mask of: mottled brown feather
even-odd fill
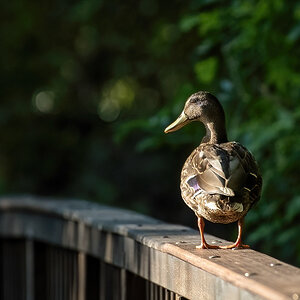
[[[240,144],[236,142],[227,142],[218,144],[203,143],[195,149],[186,161],[183,167],[181,175],[181,188],[182,196],[186,204],[195,212],[197,216],[201,216],[213,222],[220,223],[228,223],[236,221],[245,215],[252,206],[259,200],[261,191],[262,179],[255,160],[250,152]],[[230,190],[233,194],[229,194]]]

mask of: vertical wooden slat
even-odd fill
[[[170,292],[170,291],[166,289],[165,292],[165,299],[163,300],[172,300],[171,297],[171,293],[173,292]]]
[[[160,300],[160,286],[156,284],[155,285],[155,300]]]
[[[85,286],[86,268],[85,255],[68,249],[64,249],[60,247],[46,245],[41,243],[37,243],[35,254],[35,277],[36,283],[35,287],[36,299],[55,300],[82,300],[89,299],[85,297]]]
[[[49,294],[50,292],[49,287],[46,283],[49,277],[49,270],[48,266],[49,262],[46,259],[46,249],[47,251],[45,244],[40,243],[38,242],[34,242],[34,292],[35,298],[36,300],[41,299],[49,300]]]
[[[152,294],[151,300],[156,300],[156,285],[154,283],[150,284],[152,285],[152,290],[151,288]]]
[[[126,299],[129,300],[138,300],[143,299],[147,300],[148,298],[147,294],[149,289],[147,288],[148,284],[148,281],[137,275],[133,273],[127,271],[126,274]]]
[[[43,261],[45,264],[45,272],[46,278],[44,282],[46,293],[46,295],[44,295],[47,300],[51,299],[50,295],[51,291],[50,280],[51,276],[50,261],[49,253],[49,249],[45,247],[44,253],[45,251],[45,256]],[[38,286],[37,281],[38,275],[39,277],[40,272],[38,272],[35,274],[36,278],[36,282],[35,286],[37,287]],[[41,295],[43,295],[44,294],[41,289]],[[36,256],[37,258],[37,254],[36,252]],[[41,260],[43,259],[42,257]],[[37,261],[36,264],[37,266]],[[36,290],[37,292],[37,289]],[[36,295],[37,297],[37,294]]]
[[[78,284],[78,300],[85,300],[85,295],[86,277],[86,258],[84,253],[80,252],[79,254],[78,252],[78,274],[77,278]]]
[[[68,300],[72,299],[72,287],[73,269],[73,265],[72,256],[68,255],[68,253],[66,253],[65,264],[65,270],[71,270],[68,272],[66,271],[65,279],[66,289],[66,296]]]
[[[49,286],[49,295],[48,299],[50,300],[55,299],[56,295],[55,282],[55,275],[54,270],[55,272],[54,263],[54,252],[53,252],[51,247],[47,247],[47,255],[46,259],[48,262],[48,269],[45,271],[50,273],[49,274],[49,275],[47,283]]]
[[[3,299],[3,279],[4,281],[3,272],[3,245],[4,239],[0,238],[0,299]]]
[[[121,282],[121,269],[112,265],[107,264],[101,261],[100,264],[100,299],[120,300],[121,298],[122,291],[121,290],[122,287]]]
[[[25,271],[26,291],[26,300],[34,300],[34,245],[32,240],[28,238],[25,242],[25,266],[26,270]]]
[[[163,298],[164,292],[164,288],[160,286],[159,287],[159,292],[158,290],[159,295],[159,297],[158,295],[159,300],[165,300]]]
[[[64,286],[62,297],[63,299],[67,299],[69,298],[68,291],[68,274],[66,270],[67,270],[68,266],[67,261],[68,255],[66,251],[65,250],[62,254],[62,268],[64,276],[63,276],[62,280],[63,288]]]
[[[4,239],[2,246],[2,276],[3,280],[2,291],[2,296],[1,300],[26,300],[26,291],[25,268],[26,264],[25,259],[25,240],[21,239]]]
[[[100,266],[99,259],[96,258],[91,256],[86,256],[86,275],[85,296],[86,300],[99,300],[100,295],[99,294],[100,288],[99,290],[100,282]]]
[[[121,270],[122,269],[111,266],[108,263],[107,267],[110,268],[113,276],[112,286],[111,284],[110,287],[112,295],[112,299],[116,300],[120,300],[121,298],[122,291],[121,290]]]
[[[120,281],[119,285],[120,291],[120,300],[126,300],[127,298],[126,299],[127,287],[127,283],[126,281],[127,273],[125,269],[120,269]]]
[[[151,300],[155,300],[155,285],[152,281],[150,287],[150,298]]]
[[[58,251],[56,247],[49,247],[50,249],[49,248],[51,255],[52,259],[52,263],[50,267],[51,267],[52,271],[52,276],[51,280],[53,283],[53,287],[55,298],[51,299],[52,300],[60,300],[60,291],[58,286],[59,284],[58,259]]]
[[[109,275],[107,271],[105,269],[105,263],[101,261],[100,262],[100,294],[100,300],[105,299],[107,291],[106,290],[106,279]]]
[[[73,257],[69,255],[68,254],[67,263],[66,269],[70,269],[70,271],[66,277],[67,278],[68,294],[68,299],[70,299],[72,300],[73,288],[72,282],[73,280],[74,268]]]
[[[52,246],[41,246],[40,243],[39,250],[35,250],[36,264],[35,271],[42,273],[38,266],[45,266],[43,272],[44,280],[37,280],[37,283],[43,285],[47,295],[43,294],[41,290],[37,293],[38,299],[51,299],[82,300],[87,299],[91,300],[102,299],[129,299],[133,300],[144,299],[163,299],[167,291],[163,288],[136,275],[103,262],[99,263],[98,259],[90,257],[86,258],[83,253],[77,254],[76,252]],[[101,284],[98,284],[101,277]],[[37,278],[42,278],[42,276],[37,276]],[[45,254],[41,255],[44,250]],[[40,264],[43,259],[44,263]],[[100,263],[102,267],[100,271]]]
[[[78,292],[78,259],[73,254],[72,259],[72,268],[68,268],[68,271],[71,272],[71,276],[72,280],[71,282],[72,288],[72,294],[70,298],[70,300],[77,300],[77,298],[76,296]],[[70,270],[74,269],[73,270],[73,271]]]
[[[146,300],[150,300],[150,283],[147,279],[146,282],[146,298],[145,296]]]
[[[65,274],[61,273],[63,272],[62,267],[62,261],[61,259],[63,250],[58,248],[53,249],[55,250],[55,270],[56,284],[57,296],[56,300],[62,300],[63,288],[62,279]]]
[[[149,300],[154,300],[154,287],[152,282],[149,282]]]

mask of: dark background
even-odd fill
[[[246,240],[253,248],[294,264],[300,265],[299,131],[300,109],[300,5],[282,0],[247,1],[189,0],[184,1],[130,0],[35,1],[25,0],[3,2],[0,14],[1,47],[0,166],[0,194],[28,194],[80,198],[132,209],[167,221],[196,227],[196,219],[193,213],[181,200],[179,186],[180,170],[185,159],[195,146],[199,144],[204,132],[201,125],[194,123],[174,134],[164,135],[163,130],[180,112],[187,97],[198,90],[209,90],[221,100],[226,112],[229,138],[243,143],[255,156],[260,166],[264,181],[262,199],[246,218]],[[236,232],[235,225],[208,225],[208,231],[234,241]]]

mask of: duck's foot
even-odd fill
[[[220,249],[248,249],[251,247],[248,245],[246,245],[242,243],[242,238],[243,222],[244,224],[243,218],[239,220],[238,221],[238,236],[236,242],[234,244],[222,246],[219,246]]]
[[[217,249],[220,247],[218,246],[208,244],[205,242],[203,243],[199,244],[201,245],[196,246],[197,249]]]
[[[217,246],[208,244],[205,239],[204,232],[204,225],[205,227],[204,218],[202,217],[198,217],[198,226],[201,238],[201,244],[195,247],[198,249],[218,249],[219,247]]]
[[[237,249],[249,249],[250,247],[251,246],[240,243],[233,243],[235,244],[220,246],[218,246],[218,248],[223,249],[234,249],[232,250]]]
[[[242,238],[243,222],[243,218],[239,220],[238,221],[238,236],[236,241],[234,244],[221,246],[213,245],[208,244],[205,239],[204,234],[204,225],[205,225],[203,217],[198,217],[198,225],[200,233],[201,239],[201,244],[195,248],[199,249],[244,249],[248,249],[251,247],[248,245],[246,245],[242,243]]]
[[[249,245],[241,244],[241,243],[239,244],[235,243],[230,245],[218,246],[212,245],[205,243],[203,245],[203,243],[195,247],[198,249],[234,249],[232,250],[239,249],[250,249],[250,247]]]

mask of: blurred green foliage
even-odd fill
[[[248,214],[246,241],[257,249],[289,262],[300,265],[300,187],[299,183],[300,137],[299,129],[300,113],[300,3],[277,0],[252,1],[234,0],[229,1],[215,0],[160,1],[156,0],[127,1],[115,0],[39,1],[24,0],[3,2],[1,13],[1,71],[0,148],[0,190],[1,194],[16,193],[27,193],[57,196],[73,196],[130,208],[170,221],[195,226],[195,216],[181,201],[179,186],[180,169],[186,157],[200,141],[204,132],[200,125],[193,124],[172,135],[164,135],[163,130],[180,112],[187,97],[194,91],[209,90],[220,98],[226,112],[229,139],[240,141],[251,150],[259,162],[264,180],[262,201]],[[223,226],[224,234],[232,238],[232,227]]]

